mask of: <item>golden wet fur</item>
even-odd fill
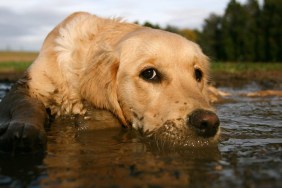
[[[83,105],[85,101],[97,108],[108,110],[115,114],[124,125],[131,125],[135,128],[142,128],[146,130],[152,130],[161,126],[168,120],[175,121],[180,126],[187,115],[197,108],[213,110],[209,103],[207,91],[208,67],[208,59],[202,52],[198,45],[178,35],[133,24],[126,23],[119,20],[105,19],[86,13],[81,12],[70,15],[48,35],[36,60],[28,70],[31,79],[29,82],[30,94],[44,103],[46,107],[51,109],[52,114],[60,115],[67,114],[84,114],[86,110]],[[156,69],[164,75],[160,83],[150,83],[139,77],[142,70],[152,67]],[[195,80],[195,69],[200,69],[204,75],[201,81]]]

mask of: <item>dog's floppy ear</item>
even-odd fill
[[[119,58],[111,51],[102,49],[93,56],[92,60],[90,60],[88,68],[84,71],[84,75],[82,76],[80,81],[81,85],[81,96],[87,101],[91,102],[92,105],[98,108],[108,110],[114,113],[119,119],[123,125],[128,126],[119,103],[117,95],[117,72],[119,68]]]

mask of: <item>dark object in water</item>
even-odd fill
[[[46,137],[45,133],[44,126],[48,121],[48,116],[42,103],[36,99],[29,97],[26,82],[29,79],[23,78],[14,85],[8,95],[7,95],[2,99],[0,107],[0,150],[7,152],[25,152],[40,151],[44,151],[46,146]]]

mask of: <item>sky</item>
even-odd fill
[[[212,13],[223,14],[229,0],[0,0],[0,50],[14,50],[39,51],[44,39],[50,31],[68,15],[76,11],[85,11],[99,16],[108,18],[115,17],[120,17],[129,22],[139,21],[140,24],[146,21],[163,26],[170,25],[182,28],[201,29],[205,19]],[[245,4],[246,0],[237,0],[237,1]]]

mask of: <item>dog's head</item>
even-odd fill
[[[140,129],[150,134],[158,134],[157,137],[162,136],[169,140],[176,139],[179,143],[184,142],[187,144],[195,144],[195,140],[201,140],[201,144],[207,143],[207,140],[214,140],[218,133],[219,125],[219,120],[208,102],[207,92],[208,66],[207,58],[196,44],[185,39],[180,36],[171,33],[150,29],[145,29],[132,33],[120,42],[120,63],[117,75],[117,97],[126,120],[131,123],[133,128]]]
[[[219,120],[213,109],[209,103],[207,93],[208,65],[208,59],[202,52],[198,45],[178,35],[163,31],[145,28],[128,34],[119,41],[115,47],[114,52],[108,52],[115,54],[113,60],[97,70],[95,66],[96,73],[92,76],[100,75],[100,81],[95,86],[106,88],[106,92],[99,93],[100,88],[92,98],[96,100],[95,104],[100,107],[107,108],[116,114],[125,125],[130,125],[136,129],[141,130],[149,136],[153,137],[176,144],[185,145],[206,145],[217,140],[219,132]],[[107,61],[108,55],[104,55],[103,62]],[[107,78],[101,75],[105,74],[112,75]],[[104,100],[99,99],[98,95]]]

